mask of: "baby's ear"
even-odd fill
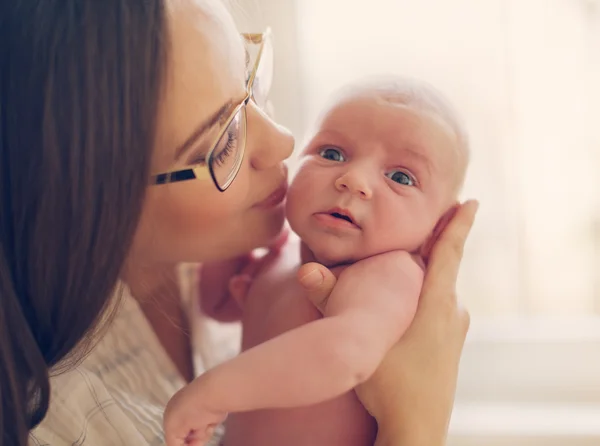
[[[426,266],[427,265],[429,257],[433,248],[439,237],[450,220],[451,220],[459,206],[459,202],[455,202],[439,219],[431,233],[422,245],[418,253],[422,258]]]

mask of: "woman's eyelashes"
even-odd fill
[[[227,158],[235,152],[237,148],[238,138],[237,132],[227,130],[217,145],[213,153],[213,161],[219,166],[226,164]]]
[[[238,136],[236,132],[228,129],[223,135],[215,147],[212,154],[212,162],[219,166],[226,164],[229,156],[236,151],[238,142]],[[205,147],[199,147],[196,153],[191,156],[187,164],[190,165],[197,165],[206,164],[208,155],[207,151]]]

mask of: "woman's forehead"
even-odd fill
[[[169,12],[169,28],[168,63],[166,80],[163,97],[159,110],[158,145],[159,152],[155,161],[162,168],[174,159],[174,153],[198,127],[205,120],[228,102],[237,100],[244,92],[245,64],[245,53],[242,39],[236,29],[232,19],[219,0],[172,0]]]
[[[228,62],[220,68],[225,69],[227,64],[236,74],[245,67],[245,53],[243,44],[232,17],[220,0],[171,0],[174,5],[171,9],[169,24],[171,35],[171,50],[187,58],[200,58],[204,59],[220,55],[218,62]]]

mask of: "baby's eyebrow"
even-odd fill
[[[432,172],[432,165],[431,161],[429,157],[423,154],[423,150],[416,148],[406,147],[408,148],[403,148],[401,152],[405,155],[407,155],[420,165],[426,170],[430,176]]]
[[[321,128],[315,133],[314,137],[317,138],[328,139],[334,143],[345,145],[351,145],[344,133],[331,128]]]

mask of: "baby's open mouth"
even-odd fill
[[[337,212],[334,212],[330,214],[330,215],[336,218],[337,218],[348,221],[349,223],[354,224],[355,224],[353,220],[348,216]]]
[[[335,207],[321,214],[321,215],[326,217],[333,224],[337,227],[346,227],[350,228],[361,229],[360,225],[359,225],[350,211],[346,209],[338,207]]]

